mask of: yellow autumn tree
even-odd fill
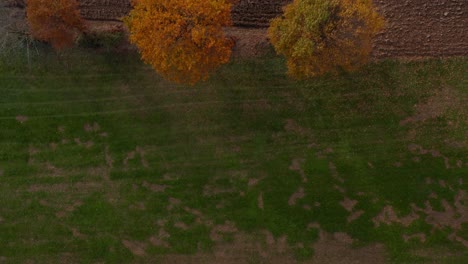
[[[229,61],[231,55],[232,41],[224,35],[223,28],[231,25],[231,9],[232,1],[226,0],[134,0],[133,9],[125,20],[130,32],[130,41],[137,46],[144,61],[149,64],[160,74],[165,78],[176,83],[193,84],[207,79],[212,71]]]
[[[376,11],[371,0],[296,0],[285,7],[283,16],[272,20],[268,33],[270,40],[278,54],[284,55],[287,59],[288,73],[292,76],[300,79],[324,74],[329,72],[335,73],[341,69],[351,71],[366,63],[372,48],[372,38],[384,27],[384,20]]]
[[[84,23],[79,12],[79,3],[75,0],[27,0],[26,7],[27,19],[30,27],[31,35],[36,39],[50,43],[57,51],[67,47],[72,46],[79,33],[83,32],[85,29]]]

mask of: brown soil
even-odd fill
[[[467,55],[468,49],[468,34],[466,34],[468,23],[468,2],[464,0],[440,1],[412,0],[413,1],[390,0],[374,0],[374,2],[387,21],[386,28],[377,38],[374,44],[373,56],[380,58],[397,57],[434,57]]]
[[[415,0],[411,1],[391,0],[374,0],[375,5],[386,20],[386,27],[374,42],[373,57],[378,58],[400,57],[405,58],[434,57],[467,55],[468,47],[468,34],[466,34],[468,22],[468,2],[464,0],[455,0],[442,2],[436,1]],[[234,56],[247,57],[257,56],[266,53],[270,48],[266,35],[266,29],[271,19],[281,15],[283,6],[292,0],[273,0],[269,1],[255,0],[240,0],[233,10],[232,14],[234,23],[237,27],[226,29],[227,34],[237,41],[234,50]],[[125,31],[121,19],[131,9],[130,0],[116,1],[112,3],[105,1],[100,2],[80,0],[81,4],[81,12],[84,18],[88,19],[88,27],[91,32],[106,32]],[[17,13],[13,21],[25,28],[23,4],[10,4],[9,13]],[[122,45],[122,49],[134,49],[127,43]],[[21,2],[21,0],[8,0],[9,3]]]
[[[270,48],[270,44],[266,33],[266,29],[262,28],[245,28],[232,27],[224,29],[227,36],[234,40],[235,44],[233,51],[233,57],[240,58],[252,58],[260,56],[266,54]]]

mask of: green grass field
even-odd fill
[[[0,263],[106,262],[111,263],[275,263],[299,261],[325,263],[324,249],[340,257],[340,251],[371,254],[378,255],[389,263],[468,263],[467,183],[468,179],[468,60],[464,58],[410,62],[385,61],[371,64],[356,73],[329,76],[298,82],[287,78],[282,59],[270,56],[253,61],[236,61],[222,68],[207,82],[194,87],[178,86],[165,82],[139,61],[136,54],[94,54],[78,51],[59,56],[45,52],[35,55],[30,67],[16,54],[0,59]],[[223,244],[232,250],[227,257],[216,254]],[[334,263],[330,255],[327,263]]]

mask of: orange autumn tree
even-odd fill
[[[226,0],[134,0],[133,9],[125,20],[130,32],[130,41],[137,46],[144,61],[149,64],[160,74],[165,78],[176,83],[193,84],[207,79],[212,71],[229,61],[233,42],[224,35],[223,28],[232,24],[230,16],[232,1]]]
[[[354,70],[366,63],[372,48],[372,39],[382,28],[385,20],[376,12],[371,0],[296,0],[285,7],[283,16],[272,20],[268,33],[271,41],[277,53],[285,56],[287,60],[288,73],[292,76],[300,79],[324,74],[329,72],[335,73],[341,69],[348,71]]]
[[[64,48],[72,46],[78,34],[79,33],[84,31],[85,27],[79,12],[79,3],[75,0],[27,0],[26,5],[27,18],[32,36],[36,39],[50,43],[56,50],[60,50]]]

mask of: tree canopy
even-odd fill
[[[133,2],[134,7],[125,21],[130,31],[130,41],[137,46],[144,61],[149,64],[160,74],[165,78],[176,83],[193,84],[208,78],[210,73],[221,65],[228,62],[231,55],[232,41],[224,35],[223,28],[231,25],[231,1],[225,0],[139,0]]]
[[[351,71],[366,63],[372,48],[372,39],[382,28],[384,24],[383,18],[376,12],[371,0],[295,0],[285,7],[283,16],[272,20],[269,30],[269,37],[277,53],[285,56],[287,60],[288,72],[291,76],[298,78],[305,78],[319,75],[329,72],[336,72],[341,69]]]

